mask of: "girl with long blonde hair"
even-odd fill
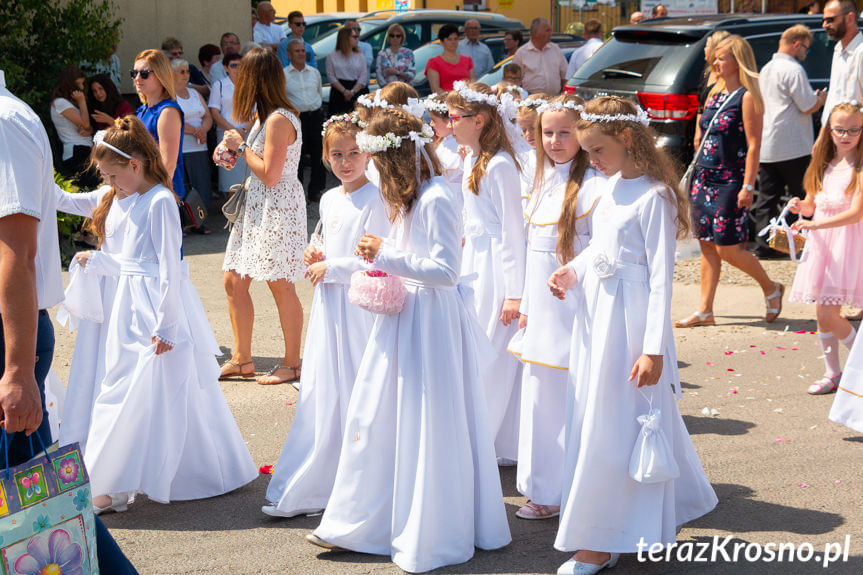
[[[359,369],[347,413],[344,435],[334,487],[318,528],[306,538],[315,545],[391,556],[400,569],[410,572],[422,572],[468,561],[476,549],[498,549],[510,541],[498,471],[495,465],[493,440],[483,404],[480,371],[493,358],[481,329],[458,287],[461,255],[460,213],[451,188],[439,176],[433,149],[431,128],[404,110],[388,109],[380,111],[357,140],[361,150],[370,153],[380,172],[382,197],[395,220],[390,240],[385,242],[380,235],[364,234],[355,249],[375,269],[402,277],[407,293],[401,312],[376,317]]]
[[[519,307],[524,285],[525,259],[524,224],[521,200],[521,178],[514,148],[507,134],[505,123],[498,110],[502,102],[484,83],[455,83],[456,88],[446,98],[454,137],[459,144],[468,147],[471,152],[465,163],[463,184],[465,240],[462,273],[466,275],[476,274],[475,297],[477,316],[500,359],[484,374],[487,403],[499,457],[511,465],[517,459],[518,407],[520,373],[518,360],[504,351],[517,330]]]
[[[576,125],[584,102],[580,97],[562,94],[539,108],[536,180],[525,213],[527,221],[527,249],[525,286],[520,308],[519,330],[507,349],[523,362],[517,479],[518,490],[530,500],[516,512],[516,516],[525,519],[542,519],[558,516],[563,480],[565,410],[571,331],[578,304],[576,296],[560,302],[550,294],[546,283],[551,273],[586,248],[590,239],[593,208],[606,182],[606,177],[590,165],[588,154],[579,144],[576,134]]]
[[[714,302],[723,260],[752,277],[763,291],[766,309],[765,322],[773,323],[780,316],[785,286],[771,279],[756,257],[744,248],[749,232],[749,211],[752,206],[760,153],[763,107],[753,53],[747,41],[740,36],[730,35],[716,46],[714,63],[717,79],[704,110],[698,121],[704,141],[695,162],[691,190],[683,190],[690,195],[694,233],[701,247],[700,298],[698,309],[689,316],[674,323],[675,327],[715,326]]]
[[[680,390],[670,313],[676,240],[688,231],[686,196],[676,188],[677,175],[668,156],[655,145],[655,134],[648,126],[647,113],[629,102],[612,96],[589,100],[577,124],[578,143],[589,152],[591,163],[610,178],[594,210],[591,244],[549,277],[549,287],[558,298],[578,297],[571,289],[578,283],[584,291],[584,313],[577,314],[573,326],[569,372],[571,380],[567,412],[561,517],[555,548],[577,553],[559,568],[558,574],[593,573],[616,564],[620,553],[635,553],[639,548],[638,534],[647,545],[674,543],[678,527],[710,511],[718,503],[694,449],[676,403]],[[648,482],[630,467],[630,459],[643,425],[637,420],[653,408],[662,413],[658,425],[672,447],[667,473]]]

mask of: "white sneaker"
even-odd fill
[[[557,571],[557,575],[593,575],[606,568],[614,567],[617,563],[620,555],[612,552],[610,559],[601,565],[576,561],[573,557],[559,567]]]

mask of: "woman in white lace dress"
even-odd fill
[[[302,279],[305,269],[302,259],[307,237],[305,194],[297,175],[302,139],[297,111],[287,98],[281,65],[273,52],[255,48],[241,60],[234,96],[234,117],[255,120],[247,140],[236,130],[226,131],[224,141],[228,147],[239,152],[248,165],[251,175],[243,209],[231,231],[223,265],[225,286],[233,331],[234,343],[232,358],[222,366],[221,378],[239,377],[252,378],[255,372],[251,349],[251,342],[254,313],[249,287],[252,279],[266,281],[275,299],[285,342],[284,360],[267,374],[256,379],[264,385],[297,381],[300,377],[300,343],[304,311],[295,290],[294,281]]]

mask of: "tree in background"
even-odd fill
[[[0,34],[0,69],[4,70],[8,88],[42,116],[44,125],[49,128],[48,112],[51,96],[60,70],[66,66],[84,61],[97,62],[106,59],[111,53],[119,38],[121,20],[117,15],[114,0],[1,0],[0,5],[0,20],[3,30]]]

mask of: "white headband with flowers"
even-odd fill
[[[366,123],[359,119],[357,112],[351,112],[353,113],[332,116],[324,122],[321,133],[322,137],[326,135],[326,131],[329,125],[335,122],[349,122],[356,125],[361,129],[366,128]]]
[[[466,100],[470,102],[480,103],[495,107],[498,114],[502,118],[507,137],[516,153],[527,151],[531,147],[527,143],[516,123],[518,104],[511,93],[505,92],[498,96],[478,92],[468,87],[467,83],[463,81],[456,81],[453,89]]]
[[[518,105],[519,107],[530,108],[537,108],[548,103],[548,100],[540,98],[527,98],[520,101]]]
[[[537,112],[541,114],[547,111],[555,111],[570,110],[578,112],[583,112],[584,106],[570,100],[562,102],[558,101],[549,102],[547,101],[537,108]]]
[[[102,146],[107,148],[111,150],[121,156],[127,159],[133,159],[132,156],[126,153],[114,146],[108,143],[104,142],[104,138],[107,132],[106,130],[102,130],[95,133],[93,137],[93,142],[95,146]]]
[[[424,105],[427,110],[444,116],[448,116],[448,107],[446,103],[437,99],[434,94],[427,97],[423,102]]]
[[[376,90],[373,98],[371,94],[364,94],[357,99],[357,103],[367,108],[372,108],[393,109],[400,108],[409,113],[421,119],[425,110],[425,106],[423,105],[422,101],[416,98],[408,98],[407,104],[399,106],[391,104],[385,99],[381,97],[381,90]]]
[[[415,145],[415,163],[417,182],[420,183],[420,155],[427,162],[431,176],[435,176],[434,165],[429,156],[425,145],[434,141],[434,131],[430,125],[423,123],[420,131],[410,131],[406,136],[399,136],[391,132],[381,136],[376,136],[363,132],[358,133],[355,139],[360,150],[371,154],[383,152],[387,150],[400,148],[404,140],[412,140]]]
[[[649,115],[640,107],[636,106],[636,114],[597,114],[582,112],[581,114],[581,118],[589,122],[605,122],[626,121],[639,123],[645,126],[649,126]]]

